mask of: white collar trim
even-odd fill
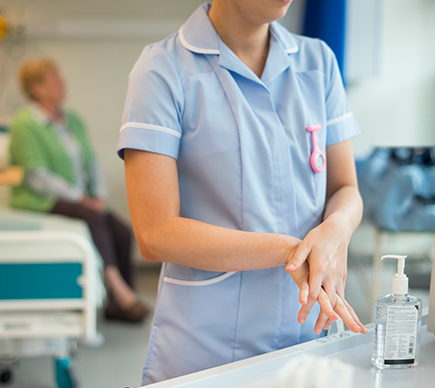
[[[187,42],[184,36],[183,31],[183,27],[185,26],[182,26],[179,31],[179,38],[182,45],[187,49],[193,52],[203,54],[215,54],[219,55],[220,54],[220,50],[216,49],[206,49],[197,47],[192,45]]]
[[[299,47],[300,46],[296,45],[294,47],[287,49],[284,51],[288,54],[292,54],[295,53],[299,51]]]
[[[182,45],[187,49],[193,52],[203,54],[213,54],[218,55],[220,54],[220,50],[216,49],[207,49],[201,48],[194,46],[187,42],[187,41],[184,36],[183,29],[184,26],[182,26],[179,31],[179,38]],[[299,51],[299,47],[300,46],[296,45],[290,48],[284,50],[287,54],[291,54],[295,53]]]

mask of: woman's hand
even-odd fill
[[[351,306],[350,306],[346,300],[342,299],[337,295],[335,297],[335,304],[332,309],[343,321],[350,330],[357,333],[361,332],[363,334],[367,333],[367,330],[361,322]],[[331,313],[325,311],[325,307],[329,310],[331,305],[328,297],[324,290],[322,289],[319,295],[318,301],[321,308],[314,330],[316,334],[320,334],[322,329],[328,330],[333,321],[337,319],[331,319]],[[310,302],[302,306],[298,316],[298,322],[302,324],[304,323],[315,301],[310,300]],[[310,304],[311,302],[311,306],[307,306]]]
[[[342,298],[336,294],[334,300],[334,304],[332,304],[326,292],[321,288],[317,299],[314,299],[309,291],[309,277],[310,273],[308,263],[305,261],[297,270],[290,272],[288,271],[300,289],[299,300],[302,305],[298,317],[298,322],[303,325],[314,303],[318,301],[321,308],[314,330],[319,335],[322,329],[327,330],[333,321],[341,317],[348,328],[354,332],[366,333],[367,329],[361,323],[351,306]],[[299,248],[295,248],[289,255],[290,259]]]
[[[299,269],[290,273],[293,279],[299,288],[299,301],[302,306],[299,313],[298,318],[299,323],[304,323],[312,307],[317,299],[312,298],[309,292],[309,287],[308,283],[309,277],[309,270],[308,263],[304,262]],[[334,311],[329,299],[324,292],[318,297],[320,306],[326,317],[332,321],[338,319],[337,315]]]
[[[327,172],[327,188],[323,218],[324,220],[320,225],[309,232],[298,247],[293,257],[288,261],[287,270],[291,272],[295,271],[307,260],[309,264],[309,282],[310,296],[313,300],[318,298],[322,288],[327,294],[332,304],[335,305],[336,294],[344,301],[344,290],[347,273],[347,249],[352,234],[357,227],[361,219],[363,206],[361,197],[358,191],[358,185],[351,141],[347,140],[327,147],[326,151],[328,163]]]
[[[309,283],[310,297],[313,301],[318,299],[323,288],[326,293],[332,305],[336,306],[336,294],[344,301],[344,295],[345,283],[347,275],[347,249],[350,238],[350,236],[337,220],[332,216],[317,227],[308,233],[304,240],[299,244],[288,264],[286,270],[290,273],[297,270],[307,261],[309,265]]]
[[[89,208],[93,210],[98,213],[104,213],[106,206],[104,200],[100,199],[93,198],[86,196],[84,196],[81,201],[80,204]]]

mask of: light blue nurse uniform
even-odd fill
[[[326,156],[326,147],[353,137],[359,130],[350,110],[334,55],[322,41],[291,34],[276,21],[270,25],[270,51],[261,80],[220,40],[208,17],[209,3],[197,9],[176,34],[146,47],[131,72],[117,153],[122,157],[124,148],[139,149],[170,156],[177,160],[180,190],[180,216],[233,229],[256,232],[278,233],[302,238],[321,222],[325,201],[327,170],[316,174],[309,165],[312,146],[311,134],[305,129],[312,124],[322,124],[322,129],[317,133],[321,150]],[[148,384],[290,346],[316,337],[313,330],[319,309],[316,304],[305,325],[298,324],[298,288],[283,267],[239,272],[211,272],[165,262],[162,267],[157,300],[142,383]]]

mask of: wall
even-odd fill
[[[383,0],[381,32],[379,37],[381,50],[378,75],[353,85],[348,85],[348,94],[354,113],[363,132],[354,144],[356,154],[364,154],[375,145],[411,145],[416,146],[435,145],[435,2],[431,0]]]
[[[25,57],[49,55],[57,60],[68,81],[68,106],[78,111],[89,126],[90,135],[98,155],[103,163],[109,187],[111,206],[125,218],[129,217],[124,181],[123,163],[115,156],[115,151],[129,72],[144,46],[175,31],[197,6],[201,4],[203,0],[91,0],[13,0],[0,0],[0,10],[4,9],[11,18],[27,23],[29,34],[23,56],[14,59],[0,44],[0,119],[8,117],[25,102],[16,86],[15,74],[19,61]],[[382,0],[381,58],[378,76],[366,79],[356,84],[347,85],[352,108],[362,130],[362,135],[353,141],[357,156],[366,153],[373,145],[390,143],[393,139],[396,143],[435,144],[435,54],[433,39],[435,35],[435,2],[431,0]],[[299,32],[302,27],[304,0],[296,0],[282,23],[294,32]],[[92,26],[89,33],[79,33]]]
[[[27,25],[28,34],[23,55],[16,59],[0,47],[0,90],[0,120],[7,120],[25,101],[17,87],[15,73],[22,58],[47,55],[55,59],[58,63],[68,82],[68,95],[67,106],[79,112],[88,125],[91,139],[103,164],[110,194],[110,205],[128,221],[129,214],[124,181],[123,162],[116,156],[115,152],[126,91],[128,74],[145,45],[162,38],[176,31],[195,8],[204,2],[200,0],[162,0],[157,1],[149,0],[108,1],[104,0],[79,1],[15,0],[12,5],[9,0],[0,0],[0,11],[4,10],[15,21],[24,21]],[[300,30],[302,21],[300,17],[303,2],[292,5],[292,12],[286,16],[285,23],[294,31]],[[80,29],[90,32],[82,33]]]
[[[348,93],[353,112],[362,130],[362,135],[353,141],[354,151],[357,156],[365,155],[375,146],[435,146],[435,2],[431,0],[383,0],[381,9],[380,58],[377,76],[366,79],[358,83],[348,85]],[[393,252],[402,252],[419,257],[427,256],[434,238],[418,236],[411,238],[388,238],[384,248],[384,253]],[[376,237],[373,228],[367,224],[363,224],[354,235],[350,247],[352,253],[365,256],[372,256]]]
[[[49,55],[58,62],[68,84],[68,96],[67,105],[78,112],[88,125],[91,139],[104,166],[109,188],[111,206],[128,219],[128,208],[125,191],[123,165],[115,153],[126,91],[128,75],[134,63],[145,45],[176,31],[183,21],[203,1],[199,0],[179,1],[160,1],[128,0],[128,8],[125,1],[116,1],[108,2],[104,0],[82,1],[70,1],[16,0],[12,7],[10,1],[1,0],[0,9],[6,6],[11,16],[19,13],[28,24],[33,33],[29,33],[24,54],[21,58],[12,60],[10,55],[3,59],[3,69],[7,74],[2,80],[5,90],[0,95],[0,116],[8,116],[25,102],[15,83],[15,73],[19,60],[28,57]],[[73,30],[70,34],[55,34],[51,37],[44,33],[44,26],[50,25],[53,20],[70,21],[85,21],[87,27],[94,21],[100,22],[107,28],[112,21],[116,23],[123,22],[127,29],[129,20],[136,25],[141,22],[145,24],[158,20],[171,21],[174,28],[145,36],[141,32],[121,38],[111,36],[106,37],[95,34],[88,36],[79,36],[78,31]]]

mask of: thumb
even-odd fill
[[[292,251],[289,255],[290,257],[287,263],[285,270],[290,273],[298,270],[301,266],[306,260],[309,254],[309,248],[302,243],[301,242],[292,256],[291,255]]]

